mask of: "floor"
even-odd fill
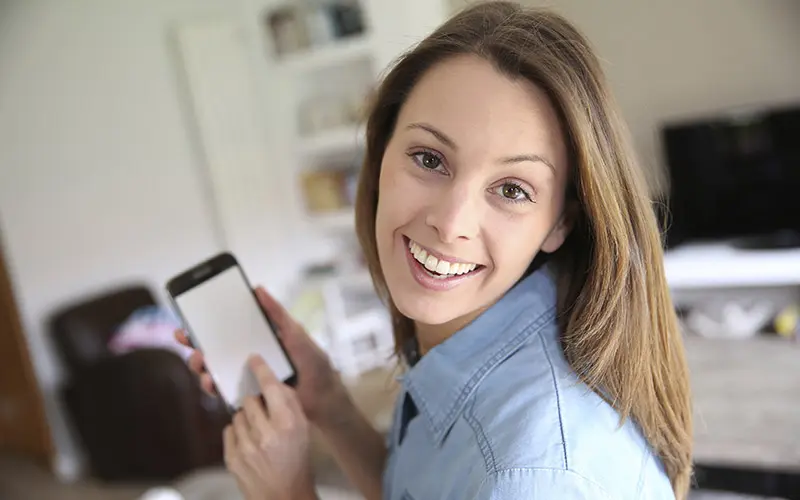
[[[694,458],[699,462],[726,464],[732,467],[758,468],[770,470],[792,469],[800,474],[800,405],[797,397],[800,393],[800,343],[765,335],[751,339],[731,340],[711,340],[687,335],[685,340],[688,363],[690,367],[695,416],[695,443]]]
[[[16,457],[0,455],[0,499],[5,500],[137,500],[149,490],[164,488],[162,484],[107,484],[87,479],[74,484],[62,484],[48,471],[38,465]],[[222,469],[210,469],[193,473],[176,481],[171,485],[187,500],[240,500],[235,482],[231,476]],[[320,500],[357,500],[361,498],[350,489],[341,475],[328,469],[318,467],[317,478],[319,482],[318,491]],[[172,496],[163,497],[154,495],[152,500],[172,499]]]
[[[59,483],[51,473],[40,466],[18,458],[0,455],[0,498],[4,500],[129,500],[135,500],[153,485],[119,485],[111,487],[98,482],[86,481],[70,485]]]
[[[17,458],[0,455],[0,499],[8,500],[137,500],[149,489],[159,485],[145,484],[110,485],[90,481],[83,481],[77,484],[65,485],[58,482],[49,472],[36,465]],[[179,481],[175,485],[184,495],[187,500],[236,500],[235,484],[229,476],[219,469],[193,474]],[[347,491],[340,478],[330,476],[323,479],[330,485],[320,487],[320,499],[325,500],[358,500],[359,496]],[[703,479],[710,487],[719,486],[719,476],[733,474],[740,478],[741,486],[749,486],[742,489],[754,493],[765,490],[755,486],[751,486],[750,481],[742,481],[742,471],[718,470],[700,467],[698,479]],[[762,496],[743,496],[719,492],[704,492],[694,491],[689,500],[753,500],[766,498]],[[800,480],[797,476],[781,478],[771,476],[762,478],[751,478],[753,485],[768,483],[773,486],[783,483],[784,490],[780,492],[795,492],[800,484]],[[791,499],[798,498],[792,493],[781,498]],[[723,484],[730,484],[730,479],[726,477]]]

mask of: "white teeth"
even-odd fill
[[[435,272],[436,268],[438,264],[438,260],[435,256],[431,255],[428,255],[427,258],[424,263],[425,268],[429,270],[430,271]]]
[[[451,263],[447,261],[441,260],[434,256],[429,254],[426,250],[412,240],[409,240],[409,250],[416,260],[422,264],[429,271],[434,272],[440,275],[448,275],[452,276],[465,274],[474,270],[477,266],[476,264],[460,263]]]

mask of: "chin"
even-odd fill
[[[402,293],[396,295],[392,294],[392,299],[399,312],[413,321],[428,325],[439,325],[447,323],[466,313],[462,311],[457,311],[453,308],[448,306],[449,301],[452,305],[452,301],[440,300],[433,299],[429,297],[412,297]]]

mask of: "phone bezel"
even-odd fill
[[[173,308],[180,317],[186,333],[192,347],[202,350],[202,346],[191,330],[191,326],[178,306],[176,298],[182,294],[228,270],[233,267],[237,268],[246,286],[250,291],[265,319],[274,332],[279,345],[293,370],[293,374],[282,382],[290,386],[296,386],[298,375],[297,370],[281,339],[276,325],[259,303],[253,287],[234,255],[229,252],[223,252],[204,261],[175,276],[167,282],[166,287]],[[225,401],[226,406],[231,413],[239,409],[232,406],[232,402]],[[216,380],[213,373],[209,370],[208,372],[215,386],[217,386]],[[220,398],[224,400],[223,396],[219,394]]]

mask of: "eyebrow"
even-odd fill
[[[525,154],[502,159],[502,163],[507,164],[513,164],[528,161],[535,163],[542,163],[551,169],[555,174],[556,170],[552,163],[546,159],[538,155],[532,154]]]
[[[424,130],[432,135],[441,142],[450,148],[454,150],[458,150],[458,148],[453,140],[445,134],[437,129],[431,125],[424,123],[412,123],[406,127],[407,130],[418,129]]]
[[[442,143],[457,152],[458,148],[454,141],[444,133],[427,123],[412,123],[406,127],[407,130],[418,129],[423,130],[429,133]],[[556,170],[552,162],[539,155],[533,154],[522,154],[501,159],[501,163],[506,164],[514,164],[528,161],[535,163],[542,163],[547,166],[555,173]]]

